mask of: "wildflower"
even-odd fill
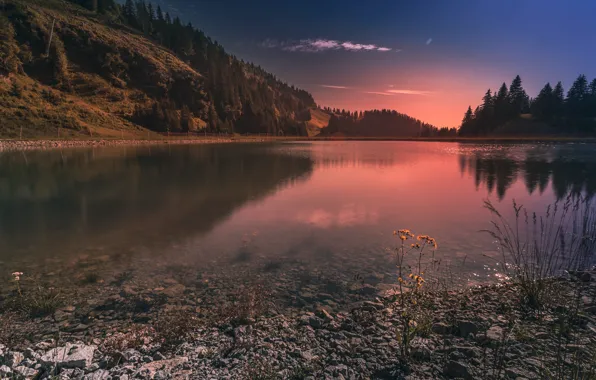
[[[394,237],[395,236],[397,235],[397,231],[394,230],[393,233]]]
[[[23,275],[23,272],[13,272],[12,274],[14,281],[19,281],[21,276]]]
[[[399,277],[398,280],[400,283],[403,283],[404,281],[402,277]]]
[[[404,235],[400,235],[400,239],[403,241],[404,241],[408,238]]]
[[[414,276],[415,275],[411,273],[407,276],[410,278],[413,278]]]
[[[408,327],[415,328],[417,327],[417,322],[413,320],[410,320],[408,324],[410,326]]]

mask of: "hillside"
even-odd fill
[[[323,110],[317,108],[309,110],[310,118],[307,122],[306,129],[307,133],[309,137],[313,137],[319,135],[322,129],[328,126],[331,115]]]
[[[306,134],[305,111],[316,106],[311,95],[284,83],[260,68],[229,55],[221,46],[190,25],[182,26],[180,20],[163,13],[143,20],[142,9],[152,9],[138,2],[134,20],[124,7],[115,6],[116,11],[99,13],[62,0],[5,0],[0,6],[0,108],[2,112],[0,135],[7,137],[70,136],[125,136],[147,135],[149,130],[159,132],[183,132],[205,128],[210,132],[220,131],[241,133]]]

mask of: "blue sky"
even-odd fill
[[[282,79],[309,90],[319,104],[348,109],[392,108],[438,125],[456,126],[468,105],[476,106],[487,88],[495,89],[503,82],[509,83],[516,74],[520,75],[530,96],[534,96],[547,81],[554,82],[561,80],[567,89],[577,74],[584,73],[590,79],[596,76],[596,1],[512,0],[490,1],[485,0],[371,1],[314,1],[160,0],[165,9],[192,23],[222,44],[228,51],[242,58],[259,64]]]

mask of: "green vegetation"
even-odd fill
[[[3,112],[3,126],[0,134],[7,137],[37,137],[100,136],[139,137],[148,135],[145,128],[160,132],[183,132],[201,130],[208,132],[266,133],[273,135],[305,135],[308,110],[316,107],[311,95],[279,80],[259,67],[231,56],[220,45],[189,24],[185,24],[149,4],[129,1],[121,7],[110,0],[37,1],[7,0],[0,4],[0,107]]]
[[[562,83],[558,82],[554,88],[548,82],[534,100],[529,98],[522,86],[522,81],[518,74],[508,88],[504,82],[498,91],[493,94],[490,89],[484,95],[482,104],[473,111],[470,105],[464,116],[459,132],[459,136],[537,136],[560,135],[593,136],[596,132],[596,78],[589,83],[585,75],[580,75],[574,82],[565,97]]]

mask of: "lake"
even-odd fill
[[[265,279],[293,291],[314,292],[313,287],[323,284],[327,293],[361,278],[374,284],[389,284],[396,278],[392,253],[397,243],[392,231],[404,228],[436,238],[439,246],[434,256],[463,282],[474,284],[497,279],[500,274],[496,259],[500,257],[492,238],[479,231],[489,226],[490,216],[482,201],[488,198],[509,216],[513,199],[532,210],[543,211],[546,205],[571,193],[596,193],[596,144],[566,143],[484,144],[477,143],[333,141],[319,142],[133,147],[7,152],[0,154],[0,270],[5,281],[14,270],[46,277],[79,279],[87,271],[92,271],[106,282],[123,271],[134,272],[138,282],[157,287],[162,274],[186,284],[217,282],[217,277]]]

